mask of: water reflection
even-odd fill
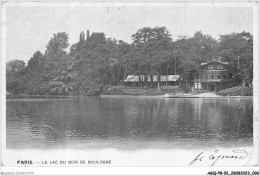
[[[110,140],[110,146],[116,146],[121,142],[126,145],[131,144],[128,142],[136,142],[140,145],[146,142],[153,142],[162,143],[170,147],[182,147],[186,144],[188,147],[195,146],[201,146],[216,145],[225,146],[226,144],[241,145],[252,145],[253,123],[253,103],[252,99],[165,99],[139,98],[80,98],[81,99],[12,100],[7,100],[7,148],[25,148],[66,147],[73,147],[77,145],[89,146],[95,144],[99,145],[102,143],[105,148]]]

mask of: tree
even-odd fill
[[[65,32],[58,32],[57,34],[53,34],[53,36],[48,43],[46,47],[45,55],[48,57],[49,56],[57,56],[57,54],[62,54],[66,53],[65,49],[69,46],[68,39],[68,34]]]
[[[85,41],[85,36],[84,32],[81,32],[80,34],[79,43],[84,43]]]
[[[86,41],[88,41],[90,36],[90,31],[88,29],[86,33],[87,34],[86,39]]]
[[[106,44],[106,40],[105,35],[104,33],[93,32],[90,36],[88,40],[90,42],[95,42],[97,44]]]
[[[62,65],[66,64],[66,59],[68,59],[65,49],[69,46],[68,39],[68,34],[67,34],[64,32],[60,32],[56,34],[53,34],[53,36],[48,43],[47,47],[46,45],[46,50],[44,56],[45,57],[44,74],[46,78],[47,79],[51,79],[57,76],[56,73],[61,69],[59,69]]]
[[[68,34],[64,32],[60,32],[56,34],[53,34],[53,36],[48,43],[44,56],[45,57],[44,68],[42,75],[43,75],[43,87],[45,87],[46,93],[53,94],[67,94],[67,90],[72,90],[67,88],[69,87],[69,82],[64,82],[64,80],[60,80],[64,75],[64,73],[69,66],[70,68],[71,62],[71,58],[67,53],[65,50],[69,45],[68,40]],[[84,36],[82,32],[81,35],[81,40],[83,40]],[[62,90],[66,90],[65,92]]]
[[[181,36],[178,40],[174,42],[174,49],[176,52],[175,56],[177,61],[176,66],[177,64],[177,73],[182,76],[182,78],[191,84],[192,84],[192,80],[190,78],[190,71],[193,70],[199,66],[204,62],[209,62],[215,59],[217,59],[217,54],[218,44],[217,40],[213,39],[212,37],[208,35],[204,35],[201,31],[199,31],[195,33],[193,37],[189,38],[185,36]]]
[[[24,86],[25,85],[24,82],[21,81],[21,77],[25,74],[26,69],[25,62],[21,60],[12,60],[6,63],[6,88],[7,92],[14,94],[18,94],[23,93],[25,89]]]
[[[33,95],[37,94],[36,95],[45,93],[43,90],[43,86],[45,83],[43,79],[43,75],[42,74],[44,70],[45,59],[43,55],[40,51],[36,51],[38,52],[35,52],[29,61],[28,61],[26,73],[23,79],[26,80],[26,92],[29,94]]]
[[[118,70],[119,72],[119,69],[121,69],[122,74],[120,75],[118,71],[118,77],[118,78],[117,82],[118,81],[121,79],[125,79],[127,77],[129,65],[130,65],[129,62],[129,56],[128,54],[131,48],[131,47],[132,46],[127,43],[121,40],[119,40],[119,42],[117,46],[117,52],[116,56],[118,59],[118,64],[117,64],[120,68],[119,67]]]
[[[9,73],[18,74],[26,68],[25,63],[23,60],[12,60],[8,62],[7,61],[6,68],[7,73]]]
[[[73,61],[74,61],[73,68],[77,76],[71,80],[74,86],[74,93],[77,94],[77,93],[85,95],[93,95],[100,94],[100,91],[103,85],[114,85],[118,84],[120,77],[120,63],[119,59],[121,56],[119,53],[119,49],[117,46],[117,41],[115,40],[105,38],[105,33],[100,33],[94,32],[91,34],[87,30],[87,41],[80,43],[80,41],[76,44],[72,46],[71,51],[69,55],[71,56]]]
[[[32,57],[28,62],[27,67],[28,70],[30,70],[30,72],[39,72],[43,69],[44,63],[45,58],[44,58],[43,54],[39,51],[38,51],[34,53]]]
[[[221,57],[222,61],[229,62],[231,66],[237,68],[237,72],[235,75],[236,79],[240,84],[241,82],[245,85],[246,80],[250,78],[251,80],[253,77],[253,36],[249,33],[244,31],[240,33],[234,33],[223,35],[220,36],[220,41],[218,51],[219,56]]]
[[[147,75],[151,75],[151,80],[155,74],[156,74],[158,78],[157,80],[158,90],[160,90],[160,77],[162,73],[162,67],[167,61],[172,51],[171,46],[172,40],[170,36],[171,36],[167,28],[163,27],[157,27],[153,28],[147,27],[143,27],[145,28],[140,29],[134,34],[132,36],[134,50],[133,51],[135,52],[134,57],[138,66],[138,68],[137,72],[139,76],[139,80],[140,82],[142,73],[145,77],[144,81],[146,86]]]

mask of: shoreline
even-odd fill
[[[248,98],[253,99],[253,96],[205,96],[187,95],[168,96],[166,95],[100,95],[101,98],[124,98],[122,97],[129,98],[194,98],[199,99],[199,98],[203,99],[210,98],[212,99],[213,98],[219,99],[226,98],[224,99],[229,98]]]
[[[212,96],[206,96],[198,94],[196,95],[170,95],[164,94],[166,95],[108,95],[90,96],[58,96],[40,95],[27,95],[7,96],[6,99],[7,100],[29,99],[58,99],[77,98],[96,98],[100,97],[101,98],[168,98],[184,98],[209,99],[223,99],[234,98],[249,99],[253,99],[253,96],[216,96],[218,95]]]

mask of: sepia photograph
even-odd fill
[[[252,175],[259,175],[259,123],[259,36],[259,1],[223,2],[206,1],[202,2],[123,2],[115,1],[93,2],[11,2],[2,3],[2,16],[1,103],[1,136],[2,149],[1,165],[4,169],[1,174],[11,175],[7,167],[21,167],[14,175],[37,175],[41,172],[22,171],[23,168],[33,167],[95,167],[99,168],[112,167],[148,167],[169,167],[173,173],[174,167],[183,167],[180,172],[187,173],[190,168],[209,167],[199,174],[208,175],[221,174]],[[235,166],[240,166],[239,171],[227,169]],[[66,171],[61,168],[56,174]],[[82,171],[81,174],[90,174]]]

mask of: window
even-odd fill
[[[232,79],[232,73],[229,73],[229,79]]]
[[[208,75],[208,77],[207,75],[208,79],[213,79],[213,75]]]
[[[201,83],[195,83],[195,84],[194,88],[197,89],[201,89],[202,88]]]
[[[213,66],[214,65],[208,65],[208,69],[210,70],[214,69]]]
[[[208,79],[208,75],[205,75],[205,79]]]
[[[217,65],[217,69],[223,69],[223,65]]]
[[[201,89],[201,83],[198,83],[198,89]]]
[[[223,78],[224,79],[226,79],[226,75],[224,73]]]
[[[222,77],[218,74],[217,77],[219,79]]]

